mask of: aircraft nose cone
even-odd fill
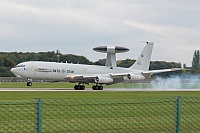
[[[16,68],[12,68],[10,71],[16,76],[17,76],[17,72]]]
[[[10,71],[17,77],[21,77],[21,74],[19,69],[17,68],[12,68]]]
[[[13,73],[14,73],[14,69],[16,68],[12,68],[10,71]]]

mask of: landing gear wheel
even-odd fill
[[[32,86],[32,82],[27,82],[27,86]]]
[[[91,89],[96,90],[103,90],[103,86],[100,85],[100,86],[95,85],[91,87],[93,88]]]
[[[85,86],[83,84],[82,89],[83,90],[85,90]]]
[[[96,86],[94,84],[92,87],[93,90],[96,90]]]
[[[76,90],[78,90],[78,86],[77,88],[78,85],[75,85],[74,88]]]
[[[83,85],[75,85],[74,88],[76,90],[85,90],[85,86]]]
[[[103,90],[103,86],[99,86],[99,90]]]

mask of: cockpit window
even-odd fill
[[[25,67],[25,65],[21,64],[19,64],[15,67]]]

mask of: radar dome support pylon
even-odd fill
[[[102,46],[98,47],[92,48],[94,49],[92,50],[103,53],[107,53],[106,61],[105,66],[107,66],[111,68],[112,69],[117,67],[116,58],[116,53],[121,53],[129,51],[129,49],[124,47],[114,46]]]

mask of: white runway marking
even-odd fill
[[[86,91],[90,92],[91,91],[97,91],[97,90],[93,90],[89,88],[88,88],[85,90],[75,90],[72,88],[41,88],[43,89],[37,88],[30,88],[32,89],[26,88],[0,88],[0,92],[24,92],[22,91],[27,92],[74,92],[72,91],[76,92],[79,91],[81,92]],[[148,88],[142,89],[132,88],[134,89],[130,88],[104,88],[103,92],[104,91],[112,92],[123,91],[129,91],[133,92],[144,91],[171,91],[175,92],[182,91],[188,92],[186,91],[200,91],[200,89],[152,89]],[[103,90],[98,90],[100,91],[101,91]]]

